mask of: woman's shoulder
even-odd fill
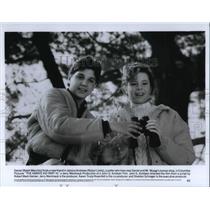
[[[151,113],[149,114],[149,118],[157,120],[162,131],[163,130],[171,130],[175,125],[176,114],[175,110],[174,110],[168,106],[161,104],[162,105],[155,106],[155,107]]]
[[[157,117],[160,116],[164,117],[171,118],[179,117],[179,115],[177,111],[176,111],[172,108],[163,104],[162,104],[155,106],[155,107],[152,113],[152,115],[153,115]]]
[[[167,128],[171,128],[176,131],[182,131],[189,132],[189,128],[187,123],[180,115],[177,111],[170,107],[164,105],[160,105],[156,107],[158,108],[157,109],[155,114],[155,111],[153,117],[161,121],[162,125],[164,125],[164,128],[169,127]]]

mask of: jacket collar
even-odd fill
[[[77,111],[77,117],[80,117],[78,118],[82,117],[82,116],[86,110],[87,108],[87,102],[84,100],[79,107],[79,104],[78,106],[77,100],[77,96],[75,96],[68,88],[67,90],[73,99],[76,105]]]
[[[148,114],[149,117],[155,118],[159,117],[159,116],[163,111],[167,111],[167,113],[170,109],[169,107],[162,104],[156,106],[154,105],[153,104],[151,110]],[[126,112],[130,113],[131,116],[135,115],[134,114],[130,106],[130,104],[126,104],[124,107],[124,108],[126,111]]]

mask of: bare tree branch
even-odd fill
[[[50,34],[46,32],[35,32],[33,36],[33,41],[39,51],[40,57],[47,72],[48,77],[50,80],[54,88],[65,88],[65,86],[61,75],[59,71],[58,66],[55,61],[55,59],[52,53],[50,48],[49,43]]]
[[[119,48],[119,46],[115,45],[114,47],[114,44],[110,45],[110,43],[107,43],[101,42],[97,40],[88,32],[87,33],[92,41],[104,48],[108,49],[110,52],[118,54],[121,54],[122,52]],[[127,51],[128,50],[124,49],[125,50]]]
[[[108,98],[104,99],[98,104],[91,109],[90,111],[96,109],[96,110],[100,107],[105,103],[109,101],[119,93],[120,88],[118,87],[115,92],[111,94]]]
[[[11,121],[15,119],[21,119],[28,118],[32,115],[31,114],[28,114],[24,115],[18,115],[10,117],[9,116],[9,120],[11,120]]]
[[[42,82],[46,80],[48,80],[48,78],[45,78],[41,80],[36,81],[38,80],[28,81],[22,81],[18,82],[14,81],[14,82],[8,84],[7,82],[6,85],[7,86],[9,86],[15,84],[15,85],[24,84],[37,83]]]

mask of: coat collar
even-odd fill
[[[83,116],[83,115],[87,109],[87,102],[85,100],[81,103],[80,107],[77,102],[77,98],[68,88],[67,90],[73,99],[76,105],[77,111],[77,117],[79,117],[79,118]]]
[[[170,107],[166,106],[162,104],[156,106],[154,105],[151,106],[151,110],[149,111],[148,116],[152,118],[156,118],[159,117],[160,114],[165,111],[167,112],[170,111]],[[123,114],[124,111],[123,110],[125,110],[129,115],[130,116],[134,116],[133,110],[131,108],[129,104],[126,104],[126,106],[125,104],[123,108],[122,106],[122,110],[123,112],[120,113]]]

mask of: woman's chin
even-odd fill
[[[143,104],[149,101],[147,100],[149,99],[136,99],[131,101],[133,102],[131,103],[138,104]]]

